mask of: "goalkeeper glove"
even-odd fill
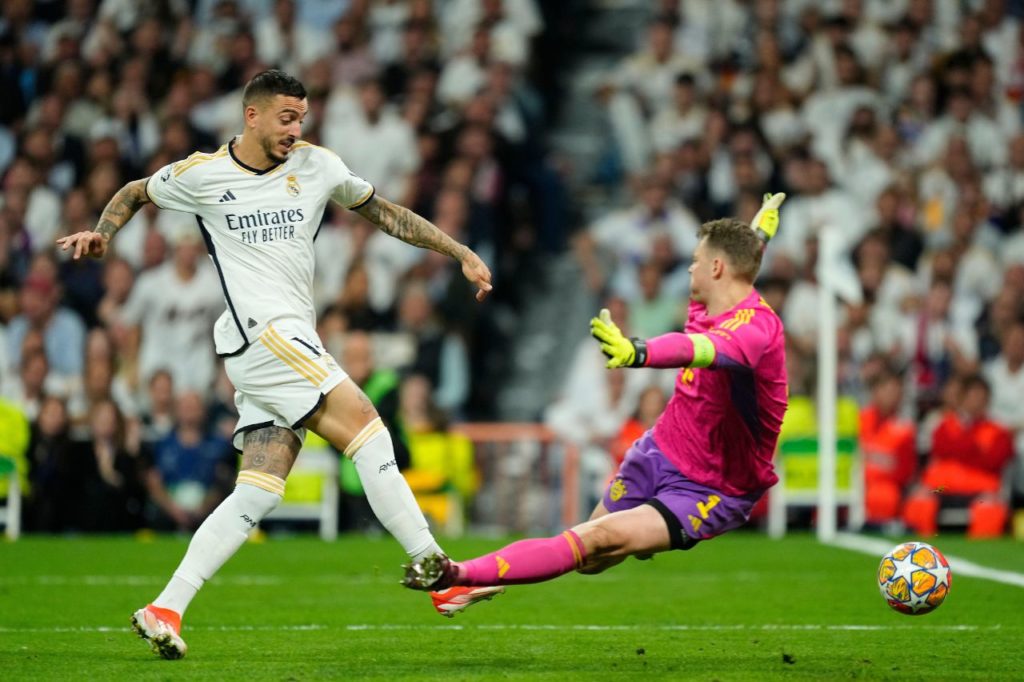
[[[763,199],[763,204],[752,220],[751,226],[766,245],[775,235],[779,222],[779,209],[786,197],[785,193],[778,193],[774,194],[766,193]]]
[[[605,308],[601,310],[599,316],[591,319],[590,323],[592,336],[600,342],[602,351],[609,359],[605,366],[609,369],[623,367],[637,367],[646,365],[647,350],[645,341],[637,338],[626,338],[611,318],[609,310]]]

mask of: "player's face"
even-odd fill
[[[688,270],[690,274],[690,281],[691,299],[701,303],[706,303],[705,297],[711,278],[712,261],[709,257],[706,240],[701,240],[694,252],[692,261]]]
[[[274,95],[259,112],[256,122],[256,133],[261,147],[268,159],[278,163],[285,161],[293,145],[301,136],[301,125],[308,111],[308,100],[281,95]]]

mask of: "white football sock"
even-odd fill
[[[443,553],[435,540],[408,484],[398,469],[390,434],[379,418],[366,426],[353,440],[346,449],[345,454],[352,459],[371,507],[376,517],[394,538],[399,542],[410,557],[416,560],[435,553]]]
[[[182,615],[198,591],[245,542],[250,531],[277,506],[283,496],[285,482],[280,478],[261,472],[247,470],[240,473],[234,490],[205,520],[195,533],[184,557],[165,589],[153,602],[154,606],[170,609]]]

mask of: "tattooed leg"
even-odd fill
[[[292,430],[277,426],[269,426],[248,432],[244,435],[242,462],[240,468],[242,472],[249,470],[266,473],[283,480],[287,477],[302,445]]]
[[[290,429],[272,426],[248,432],[244,438],[242,467],[234,490],[203,522],[194,535],[184,558],[164,590],[150,606],[176,613],[179,622],[187,607],[198,591],[241,546],[252,529],[277,506],[284,494],[285,480],[302,445]]]

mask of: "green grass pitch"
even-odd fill
[[[632,560],[598,577],[572,575],[544,585],[510,588],[506,594],[449,620],[434,613],[427,597],[398,587],[403,554],[392,540],[348,537],[330,545],[311,538],[275,538],[245,546],[203,590],[188,612],[184,634],[191,650],[183,661],[160,661],[127,628],[131,612],[155,596],[185,550],[184,539],[30,539],[0,545],[0,677],[4,679],[130,680],[515,679],[601,679],[630,678],[714,680],[1011,680],[1024,676],[1024,589],[956,574],[947,603],[930,615],[909,618],[889,610],[877,592],[874,576],[880,558],[820,545],[807,535],[776,542],[754,534],[735,533],[686,552],[659,556],[648,562]],[[970,543],[956,537],[933,541],[945,553],[1009,571],[1024,572],[1024,544],[1010,542]],[[465,539],[444,543],[455,557],[496,549],[495,540]]]

